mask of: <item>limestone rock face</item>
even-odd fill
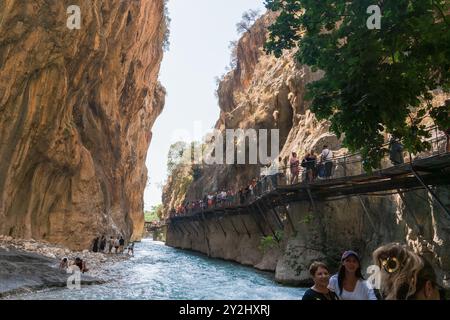
[[[93,238],[103,234],[121,234],[128,238],[139,239],[143,226],[143,193],[147,177],[145,161],[151,137],[151,127],[164,106],[165,89],[157,82],[165,30],[164,0],[140,1],[26,1],[4,0],[0,4],[0,234],[45,240],[64,244],[74,249],[88,248]],[[67,29],[67,8],[77,2],[81,10],[81,29]]]
[[[446,284],[450,281],[449,253],[450,244],[450,219],[422,190],[409,193],[381,196],[366,196],[346,198],[337,201],[317,202],[315,212],[310,202],[291,204],[285,212],[278,208],[285,217],[288,213],[293,226],[285,220],[283,246],[268,252],[260,252],[261,235],[253,219],[243,216],[231,224],[232,217],[221,220],[226,236],[222,235],[223,231],[211,222],[207,232],[209,243],[208,249],[203,238],[197,239],[181,232],[167,232],[168,245],[198,250],[215,256],[253,265],[258,268],[276,271],[276,279],[282,283],[307,284],[310,280],[308,269],[313,260],[326,260],[334,269],[339,263],[339,258],[344,250],[351,249],[359,251],[363,257],[364,268],[371,264],[371,252],[379,245],[394,241],[407,243],[418,252],[428,255]],[[314,149],[318,154],[324,144],[328,144],[337,157],[348,151],[341,146],[341,142],[329,129],[329,123],[317,120],[305,99],[306,85],[322,77],[322,72],[312,72],[309,67],[297,64],[294,59],[295,51],[285,51],[281,59],[265,55],[261,49],[265,40],[266,28],[275,17],[269,14],[257,21],[251,31],[244,34],[238,44],[237,67],[225,76],[219,86],[218,93],[221,114],[216,126],[220,130],[237,128],[270,129],[275,128],[280,129],[280,155],[286,164],[291,152],[296,151],[302,158],[305,152]],[[186,192],[181,193],[169,185],[164,189],[165,199],[171,199],[171,203],[200,199],[207,193],[230,188],[236,190],[243,187],[260,174],[260,165],[217,165],[203,167],[201,177],[192,183]],[[362,173],[360,158],[354,157],[346,166],[345,170],[348,175]],[[448,207],[448,186],[441,186],[435,190]],[[449,96],[436,90],[434,102],[442,104]],[[334,177],[344,176],[344,166],[335,166]],[[265,224],[265,233],[270,235],[271,229]],[[239,229],[245,222],[249,228]],[[171,177],[171,184],[176,185],[173,180],[179,177]],[[387,160],[382,167],[389,165]]]

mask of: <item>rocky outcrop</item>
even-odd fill
[[[61,245],[53,244],[42,241],[19,239],[0,235],[0,299],[7,296],[54,287],[63,287],[70,283],[74,285],[74,277],[69,278],[73,273],[59,269],[59,264],[62,258],[67,258],[70,264],[74,263],[75,258],[78,257],[85,261],[88,271],[80,275],[81,286],[99,284],[114,280],[108,267],[113,264],[127,260],[129,255],[119,255],[113,254],[97,253],[86,250],[77,252],[69,250]]]
[[[0,298],[10,295],[53,287],[63,287],[67,285],[70,274],[57,269],[58,261],[32,253],[17,251],[6,251],[0,248]],[[80,285],[91,285],[104,283],[104,281],[82,274],[80,277]]]
[[[351,248],[362,253],[364,268],[371,263],[371,252],[381,244],[393,241],[407,243],[417,251],[430,257],[446,284],[450,281],[450,251],[450,219],[422,190],[383,196],[372,196],[350,197],[333,201],[318,201],[313,205],[309,202],[292,203],[286,208],[277,208],[278,214],[284,218],[283,239],[269,250],[262,250],[263,235],[253,214],[242,215],[207,221],[204,228],[197,222],[189,222],[185,229],[169,229],[167,236],[167,245],[197,250],[211,255],[251,265],[261,269],[275,271],[276,278],[279,282],[304,285],[309,283],[308,267],[313,260],[326,260],[334,269],[343,250]],[[273,15],[266,15],[256,23],[250,32],[244,34],[238,45],[237,67],[223,78],[218,90],[221,114],[216,126],[220,130],[232,128],[280,128],[281,156],[286,164],[291,152],[295,151],[301,156],[308,150],[320,152],[323,145],[328,144],[337,156],[347,153],[341,142],[329,129],[329,123],[317,120],[309,109],[309,105],[305,98],[305,88],[307,84],[318,79],[323,75],[320,71],[314,73],[307,66],[299,65],[294,61],[294,51],[286,51],[280,59],[263,54],[261,48],[264,42],[265,28],[273,19]],[[260,165],[218,165],[214,166],[204,166],[199,179],[193,181],[185,193],[174,195],[175,189],[166,188],[164,197],[178,203],[184,200],[201,199],[205,193],[230,188],[236,190],[249,183],[250,179],[259,175]],[[265,211],[263,216],[258,218],[265,235],[270,235],[277,226],[273,213]],[[345,168],[347,174],[359,174],[363,172],[357,156]],[[436,187],[436,191],[449,207],[449,187]],[[450,97],[436,90],[434,103],[439,103]],[[339,165],[334,170],[334,176],[344,176],[344,167]],[[385,160],[383,167],[390,164]]]
[[[157,81],[162,54],[162,46],[165,34],[164,0],[142,1],[25,1],[5,0],[0,3],[0,136],[0,234],[45,240],[66,245],[73,249],[84,249],[90,246],[92,239],[102,234],[122,234],[127,238],[137,239],[141,236],[144,222],[143,211],[143,194],[147,177],[145,161],[151,137],[151,127],[164,106],[165,91]],[[81,29],[67,29],[67,7],[78,3],[81,10]]]

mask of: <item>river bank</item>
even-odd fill
[[[212,259],[199,253],[176,249],[166,246],[164,243],[143,238],[142,242],[136,243],[134,256],[120,263],[112,265],[105,263],[104,273],[112,280],[100,285],[93,285],[81,286],[81,290],[70,290],[64,287],[41,290],[7,297],[6,299],[23,300],[185,300],[296,300],[301,299],[305,289],[280,285],[274,281],[273,272],[263,272],[235,263],[218,259]]]
[[[90,285],[99,284],[111,281],[111,278],[106,270],[112,265],[128,259],[128,255],[120,255],[89,252],[88,250],[80,251],[72,251],[62,246],[34,240],[14,239],[10,237],[0,235],[0,298],[25,292],[31,292],[47,288],[56,287],[63,287],[67,285],[67,281],[70,274],[58,269],[59,263],[62,258],[66,257],[72,262],[77,256],[86,261],[89,271],[81,275],[81,285]]]

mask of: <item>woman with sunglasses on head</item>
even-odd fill
[[[341,264],[338,274],[331,276],[329,283],[328,288],[336,294],[340,300],[378,300],[373,289],[369,283],[362,277],[360,259],[357,253],[353,251],[347,251],[342,255]]]
[[[327,288],[329,281],[330,275],[328,267],[324,263],[318,262],[313,262],[310,267],[309,271],[314,282],[314,285],[304,293],[302,300],[338,300],[338,299],[335,293]]]
[[[374,262],[380,269],[380,289],[381,293],[386,300],[434,300],[445,299],[445,292],[437,282],[436,274],[430,262],[415,253],[406,246],[398,243],[392,243],[380,247],[374,251],[373,256]]]

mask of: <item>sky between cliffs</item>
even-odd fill
[[[229,64],[230,56],[229,43],[239,37],[236,31],[236,23],[241,20],[242,13],[250,9],[259,9],[261,13],[265,12],[263,0],[170,0],[168,5],[171,21],[170,51],[165,53],[160,72],[160,80],[167,90],[166,103],[163,111],[156,121],[152,129],[153,135],[146,163],[149,173],[148,184],[144,196],[145,210],[149,210],[153,206],[161,203],[161,186],[167,177],[167,155],[171,144],[179,140],[183,131],[190,134],[189,141],[198,140],[213,128],[219,116],[219,106],[214,94],[216,88],[215,77],[220,76],[225,73],[225,67]]]

